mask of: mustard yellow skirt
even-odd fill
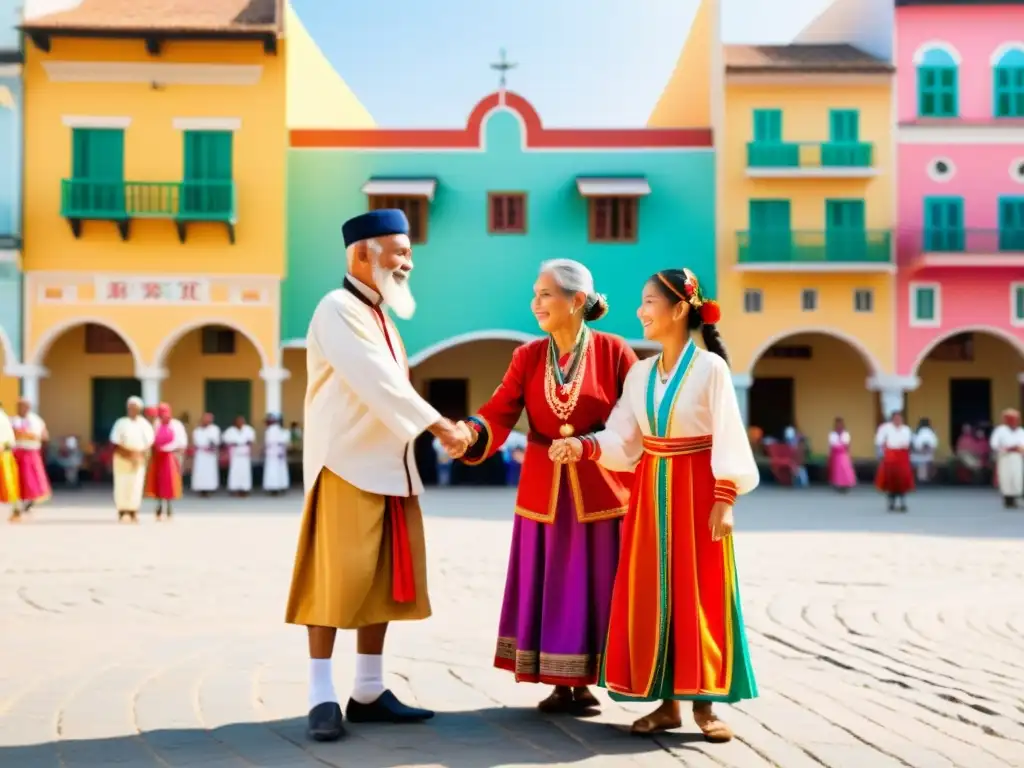
[[[416,598],[407,602],[396,602],[392,594],[392,533],[387,511],[387,497],[363,491],[324,468],[306,497],[286,614],[286,623],[349,629],[394,621],[425,619],[431,615],[427,584],[426,550],[422,515],[417,497],[403,498]]]

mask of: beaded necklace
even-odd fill
[[[553,338],[549,337],[547,361],[545,368],[545,395],[548,405],[559,420],[567,422],[575,408],[582,390],[590,335],[587,326],[583,325],[571,353],[569,365],[564,373],[559,365],[557,347]],[[570,437],[573,433],[575,428],[564,422],[558,430],[563,437]]]

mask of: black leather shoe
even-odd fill
[[[434,712],[425,709],[410,707],[400,702],[390,690],[385,690],[375,702],[368,704],[362,704],[351,698],[347,705],[346,714],[350,722],[357,723],[406,723],[417,722],[429,719],[434,716]]]
[[[335,702],[326,702],[318,705],[309,711],[307,732],[310,738],[316,741],[330,742],[339,740],[345,733],[342,712],[339,704]]]

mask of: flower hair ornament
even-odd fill
[[[659,271],[658,276],[659,280],[674,294],[686,302],[699,313],[703,324],[710,325],[717,324],[721,319],[721,312],[720,305],[714,299],[706,299],[701,292],[699,281],[694,273],[688,269],[683,270],[686,279],[684,283],[682,293]]]

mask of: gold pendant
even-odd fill
[[[571,437],[574,433],[574,429],[572,425],[565,423],[559,428],[559,432],[562,437],[566,438]]]

